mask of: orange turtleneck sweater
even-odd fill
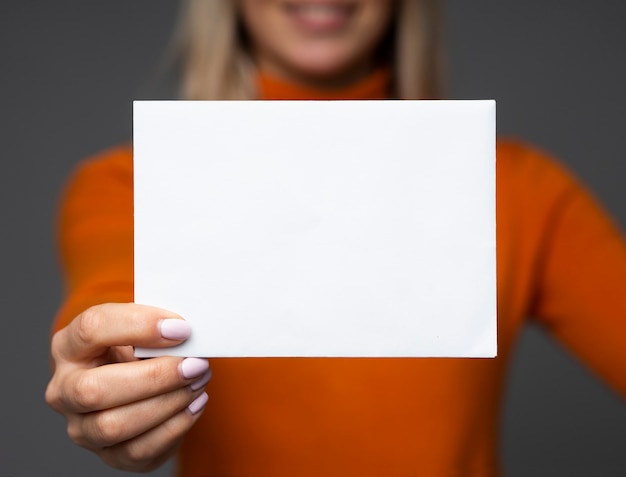
[[[521,326],[531,316],[626,396],[626,246],[618,231],[580,184],[543,153],[513,141],[499,141],[497,148],[498,338],[500,355],[495,359],[211,359],[214,377],[208,388],[211,398],[203,415],[185,439],[179,455],[179,475],[184,476],[411,476],[498,476],[498,421],[504,380],[511,351]],[[68,292],[55,324],[57,330],[90,305],[106,302],[127,302],[133,299],[132,149],[121,145],[80,164],[64,193],[60,217],[60,247]],[[356,86],[330,93],[304,89],[266,77],[259,78],[260,97],[267,99],[296,99],[313,98],[352,99],[388,97],[388,73],[380,70]]]

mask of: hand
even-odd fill
[[[135,471],[146,471],[156,468],[172,455],[183,436],[192,426],[201,414],[208,399],[204,389],[211,375],[207,359],[164,357],[140,360],[133,356],[133,346],[166,347],[177,345],[189,337],[191,329],[184,320],[175,314],[151,307],[133,304],[106,304],[90,308],[78,316],[66,327],[53,335],[51,350],[55,371],[46,391],[46,400],[50,406],[66,417],[68,434],[75,443],[95,452],[108,464],[116,468]]]

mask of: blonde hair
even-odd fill
[[[235,0],[186,0],[183,5],[170,52],[175,59],[180,76],[181,96],[187,99],[253,99],[257,97],[253,80],[254,66],[246,47]],[[391,57],[386,59],[391,65],[393,96],[404,99],[437,99],[442,97],[443,58],[439,0],[398,0],[392,34],[390,51],[385,52]]]

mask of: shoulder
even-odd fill
[[[533,235],[537,238],[545,238],[546,234],[554,234],[559,229],[568,231],[563,240],[571,240],[574,235],[580,236],[591,234],[610,236],[618,236],[617,228],[592,191],[558,160],[544,150],[516,140],[503,139],[498,141],[497,150],[497,171],[496,190],[497,216],[503,231],[510,230],[521,236]]]
[[[538,147],[517,139],[507,138],[501,138],[497,140],[496,161],[497,192],[499,201],[504,204],[517,205],[526,209],[531,208],[535,213],[542,209],[550,208],[570,196],[580,194],[586,195],[588,192],[576,176],[552,154]]]
[[[124,144],[107,149],[83,160],[76,165],[67,182],[61,197],[61,213],[62,219],[69,217],[73,218],[91,215],[96,211],[125,210],[132,207],[133,179],[132,145]]]
[[[114,184],[120,187],[132,187],[133,173],[132,144],[123,144],[118,146],[107,149],[83,160],[76,165],[69,179],[67,187],[68,191],[86,188],[94,191],[99,189],[104,186],[108,187]]]
[[[105,150],[85,159],[78,163],[73,172],[71,179],[73,181],[78,181],[96,178],[104,179],[105,178],[116,179],[120,181],[125,182],[130,180],[132,185],[133,162],[132,159],[132,144],[122,144]]]
[[[526,186],[531,185],[535,188],[550,188],[557,189],[571,187],[577,181],[571,172],[552,154],[534,145],[514,138],[499,138],[496,146],[498,181],[503,181],[509,184],[515,183]]]
[[[547,242],[547,237],[569,217],[573,215],[583,223],[597,222],[597,218],[605,215],[590,192],[574,174],[570,171],[553,155],[538,147],[516,139],[504,138],[498,140],[496,155],[496,211],[500,242],[514,242],[517,251],[524,247],[533,255],[541,250]]]

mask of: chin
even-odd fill
[[[291,63],[294,70],[298,72],[300,76],[327,81],[332,81],[335,79],[340,79],[350,74],[351,71],[355,69],[353,65],[356,63],[349,57],[342,55],[332,55],[327,52],[316,52],[312,54],[303,53],[298,55],[294,55],[293,60]]]

